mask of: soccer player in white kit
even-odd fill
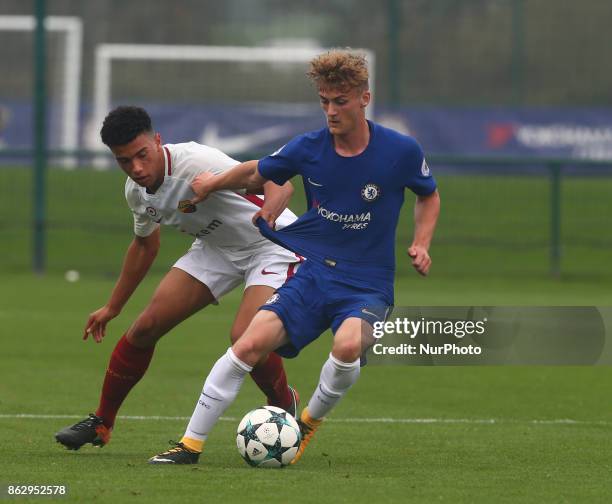
[[[116,415],[125,397],[145,373],[158,340],[173,327],[209,304],[216,304],[221,297],[244,282],[243,297],[230,334],[232,343],[243,333],[257,310],[293,273],[301,261],[300,257],[262,237],[252,220],[260,216],[280,229],[297,218],[286,206],[293,191],[292,185],[276,186],[273,182],[263,186],[265,200],[256,195],[225,191],[218,192],[196,206],[189,202],[194,196],[190,184],[197,175],[207,172],[218,174],[239,163],[217,149],[193,142],[162,145],[160,135],[153,130],[150,117],[144,109],[137,107],[118,107],[107,115],[101,131],[102,140],[112,151],[118,164],[128,176],[125,187],[125,196],[134,218],[134,238],[126,254],[121,272],[108,302],[89,316],[82,339],[90,337],[101,343],[108,322],[118,315],[151,266],[160,246],[160,224],[170,225],[195,237],[192,247],[177,261],[158,286],[149,304],[118,342],[110,358],[97,411],[87,418],[58,432],[55,439],[68,448],[76,450],[86,443],[102,446],[109,442]],[[281,358],[273,353],[255,368],[251,375],[270,403],[295,413],[298,400],[296,391],[288,386]],[[202,447],[202,441],[183,437],[175,453],[182,463],[196,462]],[[215,401],[215,397],[202,396],[200,402]]]

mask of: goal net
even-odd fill
[[[48,144],[50,148],[73,151],[78,148],[81,80],[82,26],[80,18],[59,16],[50,16],[46,18],[47,42],[47,80]],[[34,98],[32,89],[34,52],[33,35],[36,19],[32,16],[14,16],[2,15],[0,19],[0,55],[2,79],[0,79],[0,148],[30,148],[33,144],[32,109]],[[72,165],[73,161],[65,158],[61,164]]]
[[[308,60],[326,50],[318,47],[253,47],[101,44],[96,49],[93,106],[86,133],[86,145],[93,149],[102,149],[98,133],[104,117],[110,109],[119,104],[135,104],[145,106],[152,115],[156,127],[166,142],[197,141],[217,147],[236,157],[262,155],[274,150],[297,134],[322,127],[323,123],[316,93],[305,76]],[[368,58],[372,87],[375,80],[375,56],[370,50],[360,50]],[[367,113],[373,114],[373,103]]]

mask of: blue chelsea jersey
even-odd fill
[[[332,136],[327,128],[296,137],[275,153],[260,160],[258,166],[261,176],[280,185],[296,175],[302,176],[309,210],[292,224],[278,231],[271,230],[261,218],[258,224],[263,235],[275,242],[309,259],[348,269],[357,277],[366,276],[392,280],[395,267],[395,234],[406,187],[418,195],[429,195],[437,188],[419,145],[413,138],[369,121],[370,138],[367,148],[358,156],[344,157],[335,152]]]

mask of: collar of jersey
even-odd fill
[[[155,193],[150,193],[144,188],[143,193],[148,200],[153,199],[158,196],[164,192],[165,184],[167,177],[171,176],[171,154],[169,149],[165,146],[163,146],[164,156],[164,179],[159,187]]]
[[[365,120],[367,121],[370,133],[370,136],[367,147],[359,154],[355,156],[343,156],[337,153],[334,144],[333,139],[333,135],[329,132],[329,128],[325,128],[327,137],[328,138],[331,149],[337,158],[347,160],[358,159],[366,155],[366,154],[370,149],[375,137],[375,124],[369,120]]]

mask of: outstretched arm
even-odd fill
[[[118,315],[146,274],[153,263],[160,246],[160,231],[158,227],[151,235],[144,237],[135,236],[127,251],[119,278],[116,283],[108,302],[102,307],[90,314],[84,330],[83,339],[86,340],[90,334],[97,343],[101,342],[104,337],[107,323]]]
[[[440,199],[438,191],[436,190],[428,196],[417,196],[414,211],[415,226],[413,242],[408,250],[408,254],[412,259],[412,264],[418,273],[424,276],[428,274],[432,262],[428,252],[436,225],[440,209]]]
[[[259,173],[257,169],[258,164],[258,160],[252,160],[237,165],[229,170],[217,175],[213,175],[207,172],[201,174],[193,180],[191,187],[195,194],[191,201],[192,204],[196,204],[205,199],[212,192],[225,189],[246,189],[247,191],[254,192],[263,186],[266,181]]]
[[[264,218],[270,227],[274,227],[274,223],[280,214],[285,210],[294,191],[292,183],[288,182],[280,186],[271,181],[268,181],[258,173],[258,160],[252,160],[238,165],[223,173],[216,175],[206,172],[197,176],[190,186],[196,195],[191,201],[193,205],[205,199],[212,192],[227,189],[245,189],[249,192],[258,193],[263,189],[265,198],[263,206],[253,217],[253,224],[260,217]]]

